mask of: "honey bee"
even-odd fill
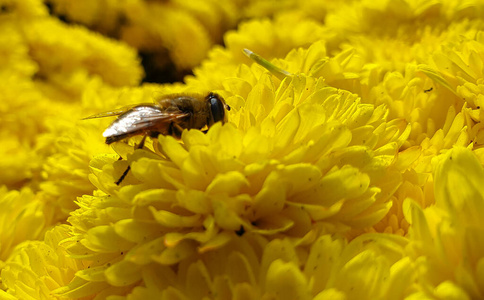
[[[180,138],[184,129],[202,129],[211,127],[215,123],[220,122],[224,123],[228,121],[226,111],[230,111],[230,106],[227,105],[222,97],[215,93],[210,92],[207,96],[198,95],[176,94],[165,95],[150,104],[141,104],[102,113],[90,116],[84,119],[99,118],[113,116],[119,116],[102,134],[106,139],[106,144],[110,144],[137,135],[142,135],[143,137],[137,148],[142,148],[145,140],[147,136],[155,138],[161,135],[170,135],[176,138]],[[128,167],[116,184],[120,184],[129,171],[130,167]]]

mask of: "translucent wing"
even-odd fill
[[[181,119],[189,116],[189,113],[184,113],[180,111],[166,110],[160,108],[152,105],[147,105],[145,106],[137,106],[122,114],[104,131],[103,136],[106,137],[106,143],[110,144],[111,143],[133,135],[151,131],[158,132],[164,135],[172,122],[178,123]]]
[[[108,117],[121,115],[122,114],[137,106],[147,106],[154,105],[151,103],[140,103],[142,104],[138,104],[127,106],[113,110],[105,112],[100,113],[83,118],[81,119],[84,120],[98,118]]]

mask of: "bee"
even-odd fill
[[[226,111],[230,111],[230,106],[227,105],[222,97],[215,93],[210,92],[207,96],[182,94],[169,94],[161,97],[150,104],[139,104],[90,116],[84,119],[100,118],[114,116],[119,116],[103,133],[107,145],[133,136],[142,135],[143,137],[140,143],[136,148],[142,148],[145,140],[147,136],[155,138],[161,135],[170,135],[179,139],[184,129],[200,129],[209,128],[214,124],[218,122],[227,123],[227,116]],[[128,167],[116,184],[120,184],[129,171],[130,167]]]

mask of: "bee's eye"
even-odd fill
[[[208,99],[212,116],[214,123],[221,121],[223,122],[225,117],[225,111],[224,104],[217,94],[213,94],[212,93],[207,97],[210,99]]]

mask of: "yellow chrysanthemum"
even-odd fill
[[[91,181],[108,195],[80,198],[81,209],[74,212],[69,220],[75,229],[73,240],[64,245],[71,254],[96,262],[86,275],[79,275],[67,288],[57,291],[64,295],[79,297],[94,294],[93,283],[100,289],[129,290],[138,285],[143,271],[158,265],[172,266],[224,247],[239,236],[247,234],[265,236],[270,239],[287,236],[306,244],[324,232],[349,234],[375,224],[387,213],[391,205],[391,196],[401,183],[399,172],[394,166],[398,149],[408,136],[408,127],[399,120],[386,123],[386,108],[361,103],[357,96],[325,85],[323,80],[303,75],[293,75],[281,81],[256,64],[235,78],[246,85],[232,85],[220,92],[231,106],[231,124],[213,126],[206,135],[196,130],[184,131],[181,144],[171,137],[159,137],[159,144],[155,143],[155,150],[136,150],[125,162],[103,156],[91,163],[94,172]],[[114,184],[129,163],[131,170],[120,189]],[[100,272],[104,274],[101,282],[92,276]],[[288,57],[289,62],[293,59],[302,60],[296,54]]]
[[[22,22],[34,19],[40,17],[44,17],[48,15],[48,11],[44,4],[41,0],[27,0],[23,1],[17,0],[1,0],[0,3],[1,10],[0,15],[0,23],[8,23],[10,22],[18,24]]]
[[[41,196],[35,195],[31,189],[25,188],[19,191],[14,190],[8,191],[4,186],[0,190],[0,208],[0,228],[3,228],[0,232],[0,265],[9,258],[15,246],[27,240],[36,240],[42,237],[47,227],[51,222],[52,216],[45,210],[46,206]]]
[[[8,76],[5,71],[4,76],[0,76],[0,87],[2,91],[0,94],[0,119],[2,123],[0,130],[0,135],[2,139],[2,146],[0,149],[0,166],[2,170],[0,173],[0,181],[2,185],[6,185],[10,188],[19,188],[26,184],[38,185],[40,177],[40,171],[43,155],[34,151],[38,136],[46,130],[44,123],[44,118],[54,114],[52,104],[38,91],[33,83],[20,77]]]
[[[482,87],[482,83],[484,79],[483,69],[478,66],[482,65],[482,58],[484,54],[484,37],[481,31],[473,39],[462,37],[455,43],[451,44],[434,54],[431,66],[421,68],[426,74],[454,95],[457,103],[462,109],[462,126],[467,126],[468,142],[472,142],[475,148],[482,148],[484,131],[482,131],[481,118],[484,103],[481,96]]]
[[[358,35],[379,37],[408,38],[403,42],[417,41],[422,37],[421,33],[425,32],[427,26],[431,27],[435,30],[442,30],[454,22],[460,22],[466,19],[471,20],[477,20],[482,18],[482,4],[478,1],[467,1],[464,3],[458,0],[436,1],[403,0],[401,1],[379,0],[377,1],[351,1],[340,6],[329,12],[326,21],[327,26],[333,30],[341,34],[342,39]]]
[[[121,39],[145,54],[155,56],[154,61],[161,70],[166,69],[171,62],[180,70],[188,70],[199,64],[213,44],[221,41],[223,33],[230,28],[234,27],[236,21],[243,16],[237,13],[239,4],[235,1],[197,1],[177,0],[158,2],[137,0],[133,1],[90,1],[76,2],[61,0],[52,0],[53,11],[68,20],[84,24],[95,30]]]
[[[73,1],[59,0],[49,0],[47,1],[55,14],[63,17],[68,20],[86,25],[90,28],[105,34],[114,34],[118,29],[117,28],[120,24],[125,1],[110,0]]]
[[[237,21],[241,20],[268,17],[275,17],[280,28],[273,38],[282,41],[289,39],[296,41],[296,46],[307,44],[305,40],[310,39],[314,41],[322,37],[322,31],[320,27],[317,32],[311,29],[323,26],[321,22],[328,10],[332,10],[339,6],[341,2],[295,1],[291,0],[277,3],[273,1],[201,1],[175,0],[160,2],[153,2],[140,0],[132,1],[84,1],[80,3],[63,0],[50,0],[54,13],[70,21],[87,25],[91,29],[116,37],[127,42],[149,57],[154,56],[153,62],[158,69],[167,68],[169,63],[164,56],[168,56],[178,69],[183,69],[187,70],[197,66],[206,55],[210,47],[221,42],[223,34],[228,30],[234,28]],[[284,56],[290,48],[283,48],[272,47],[272,51],[264,51],[263,46],[270,40],[248,39],[242,47],[249,47],[267,57]],[[234,53],[239,56],[241,52],[237,48]],[[147,63],[151,62],[151,58],[147,58]],[[256,32],[262,33],[260,27]],[[301,34],[303,30],[309,34]],[[289,45],[294,43],[285,41]],[[317,23],[317,26],[309,26]],[[266,34],[271,35],[269,30]]]
[[[142,102],[146,99],[151,97],[159,87],[146,86],[142,88],[118,89],[107,86],[98,80],[93,80],[86,85],[80,104],[83,108],[82,112],[78,107],[65,107],[63,116],[49,117],[45,119],[46,132],[38,137],[35,149],[37,153],[46,153],[45,158],[42,163],[42,181],[39,185],[39,189],[45,198],[51,205],[59,221],[65,220],[70,212],[78,207],[75,203],[76,198],[86,194],[91,194],[95,188],[88,179],[89,171],[89,162],[96,154],[109,152],[109,148],[100,137],[102,133],[102,127],[107,125],[110,120],[104,119],[92,120],[80,120],[95,112],[106,111],[118,106],[121,100],[125,105]]]
[[[144,67],[174,62],[178,70],[196,67],[209,51],[208,58],[182,84],[137,86],[143,74],[136,50],[81,27],[56,20],[40,0],[0,1],[0,107],[1,117],[0,184],[0,263],[2,287],[0,299],[52,299],[56,298],[165,299],[390,299],[476,299],[484,297],[482,201],[484,197],[478,182],[483,176],[484,151],[481,120],[484,49],[482,5],[479,1],[315,1],[284,1],[275,6],[273,1],[141,1],[48,1],[50,12],[125,41],[142,51]],[[113,119],[78,120],[90,115],[136,103],[146,103],[159,94],[212,92],[222,95],[230,107],[228,124],[215,124],[206,132],[185,129],[179,141],[170,136],[148,139],[143,149],[132,149],[141,137],[113,144],[113,153],[104,143],[100,133]],[[222,34],[243,18],[243,23],[223,37],[224,46],[211,47],[222,40]],[[121,185],[114,184],[130,166]]]
[[[63,128],[62,132],[58,133],[56,129],[50,128],[50,133],[40,137],[38,142],[40,151],[41,148],[54,152],[46,158],[42,166],[42,181],[39,186],[42,194],[56,212],[56,218],[60,221],[65,220],[71,211],[77,208],[74,199],[84,194],[91,194],[95,187],[88,181],[89,170],[88,165],[90,160],[95,154],[108,150],[102,140],[96,139],[99,135],[99,129],[88,123],[81,121],[74,122],[66,120],[47,120],[48,126]]]
[[[27,1],[8,1],[2,5],[3,9],[0,13],[0,22],[2,29],[0,37],[3,41],[0,59],[4,62],[1,69],[8,70],[9,76],[28,75],[35,75],[41,85],[45,80],[64,88],[66,93],[71,96],[83,88],[82,77],[95,76],[101,76],[104,81],[115,86],[138,84],[143,75],[136,52],[132,49],[118,42],[113,41],[80,27],[70,26],[48,16],[47,9],[40,0],[31,0]]]
[[[411,133],[404,146],[407,150],[400,153],[398,164],[405,168],[404,182],[397,192],[391,212],[386,217],[387,221],[376,225],[377,228],[385,228],[394,232],[396,227],[398,232],[405,233],[408,226],[402,212],[403,201],[408,197],[413,199],[425,207],[433,203],[432,197],[427,197],[433,193],[433,184],[431,160],[442,151],[456,145],[467,146],[471,140],[477,140],[476,136],[479,131],[480,125],[473,122],[471,115],[476,116],[476,112],[465,106],[472,106],[465,103],[467,97],[473,99],[469,92],[464,96],[464,87],[452,87],[451,80],[443,78],[447,76],[460,76],[459,72],[445,67],[449,63],[444,63],[442,50],[438,50],[434,54],[426,52],[425,56],[412,54],[413,59],[422,64],[406,63],[404,72],[393,72],[385,74],[383,80],[379,83],[375,80],[362,83],[362,91],[369,90],[370,94],[362,93],[362,97],[365,102],[387,105],[390,111],[389,118],[404,118],[412,127]],[[483,26],[482,21],[454,23],[448,28],[443,31],[439,29],[434,33],[429,33],[419,41],[413,41],[412,49],[439,49],[430,45],[428,40],[436,42],[436,46],[448,45],[452,48],[456,41],[475,41],[476,31]],[[378,68],[385,66],[385,62],[380,62]],[[457,33],[462,33],[461,37],[457,39]],[[461,91],[461,95],[457,94],[457,89]],[[397,58],[397,62],[405,61]],[[465,84],[470,87],[470,82]]]
[[[205,298],[240,299],[325,299],[341,299],[350,298],[369,299],[393,297],[397,299],[409,294],[409,287],[415,279],[411,274],[413,270],[411,261],[403,257],[406,241],[402,238],[371,235],[362,236],[348,244],[343,239],[333,238],[328,235],[318,238],[311,247],[296,247],[287,239],[276,239],[269,242],[265,239],[248,233],[245,237],[234,239],[223,248],[202,254],[195,260],[185,260],[178,266],[178,272],[174,272],[172,268],[164,266],[151,266],[140,274],[144,284],[136,286],[128,297],[120,297],[120,299],[196,299]],[[120,271],[109,275],[120,276]]]
[[[36,72],[38,68],[34,61],[29,56],[28,47],[25,43],[21,33],[17,26],[10,23],[2,24],[2,29],[0,32],[0,75],[3,80],[9,80],[15,74],[16,77],[23,78],[32,76]]]
[[[1,183],[11,188],[20,188],[25,185],[30,187],[36,193],[41,190],[46,192],[41,196],[53,211],[63,210],[63,214],[57,214],[56,219],[64,221],[69,211],[75,208],[74,201],[76,197],[92,192],[93,188],[87,178],[89,161],[94,153],[99,153],[99,147],[89,150],[91,139],[99,145],[103,142],[92,138],[99,133],[99,129],[76,127],[73,119],[79,119],[86,116],[81,114],[78,94],[89,86],[96,71],[92,70],[86,71],[97,60],[101,61],[92,67],[98,70],[106,67],[106,74],[98,73],[106,82],[114,78],[112,71],[123,76],[122,81],[133,81],[137,83],[140,79],[141,71],[134,52],[130,49],[111,41],[92,35],[86,31],[73,29],[40,15],[18,24],[7,23],[0,35],[3,41],[0,59],[5,62],[0,69],[2,127],[0,131],[2,142],[0,165],[3,171],[0,176]],[[114,52],[119,51],[119,61],[107,61],[94,46],[97,42],[102,48],[109,47]],[[59,31],[67,35],[77,37],[78,41],[84,39],[85,44],[75,44],[57,35]],[[53,49],[66,50],[64,58],[52,59]],[[84,136],[82,145],[73,146],[65,141],[77,140],[79,136]],[[74,47],[80,51],[76,67],[73,52]],[[80,46],[92,45],[92,52],[83,51]],[[56,32],[49,37],[45,32],[51,32],[48,28]],[[38,53],[45,51],[49,56],[44,57]],[[22,6],[14,6],[14,8],[22,12]],[[90,130],[91,137],[85,135]],[[123,75],[123,67],[127,73]],[[62,82],[56,81],[62,78]]]
[[[68,26],[57,20],[49,18],[35,21],[25,25],[24,30],[31,55],[40,67],[38,76],[45,77],[62,86],[64,77],[74,75],[78,72],[86,72],[91,75],[98,75],[107,83],[115,86],[132,85],[138,84],[143,76],[143,72],[140,67],[136,52],[122,43],[115,42],[80,27]],[[53,59],[52,52],[57,54]]]
[[[64,225],[60,225],[47,232],[43,241],[37,241],[25,242],[18,246],[7,262],[1,272],[2,283],[9,288],[7,292],[0,290],[0,298],[5,299],[58,299],[50,292],[54,289],[66,285],[72,278],[75,272],[86,267],[81,262],[74,260],[66,255],[65,249],[59,246],[59,242],[68,237],[69,228]]]
[[[229,31],[224,37],[225,48],[219,47],[214,47],[208,54],[208,59],[203,62],[200,66],[194,69],[195,77],[187,76],[185,80],[189,86],[195,86],[216,90],[224,88],[222,84],[222,80],[229,81],[231,77],[239,77],[239,73],[244,71],[239,69],[240,64],[251,64],[250,60],[243,54],[243,49],[248,48],[252,51],[268,59],[285,57],[292,50],[299,47],[308,47],[320,40],[322,45],[317,47],[320,52],[324,45],[321,41],[329,38],[330,33],[325,30],[323,26],[315,21],[305,19],[297,15],[292,17],[283,16],[274,20],[265,19],[259,20],[252,20],[242,23],[239,27],[237,31]],[[290,71],[303,72],[307,71],[299,66]]]
[[[424,210],[413,202],[407,200],[406,205],[407,218],[412,222],[410,237],[411,254],[417,264],[418,274],[418,290],[413,298],[432,297],[439,299],[478,299],[484,297],[484,224],[480,215],[484,208],[484,191],[480,182],[484,175],[484,169],[470,150],[462,147],[456,147],[438,158],[435,162],[435,205]]]

